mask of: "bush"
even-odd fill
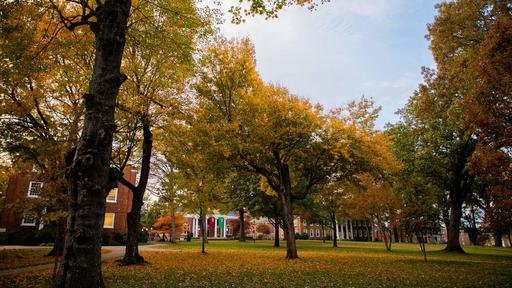
[[[147,243],[148,241],[149,236],[147,232],[145,231],[141,231],[140,230],[138,239],[139,243]]]
[[[4,232],[0,233],[0,244],[8,244],[9,240],[9,235],[6,233],[2,233]]]
[[[114,245],[113,240],[111,234],[107,233],[104,230],[102,233],[102,246],[107,246]]]
[[[309,235],[306,233],[301,233],[303,234],[296,233],[295,235],[296,239],[301,240],[307,240],[309,239]]]
[[[124,245],[128,242],[127,235],[127,233],[123,232],[116,232],[113,237],[113,240],[118,243]]]

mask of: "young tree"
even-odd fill
[[[346,188],[347,183],[341,181],[336,182],[329,182],[323,185],[320,185],[315,191],[314,196],[314,202],[322,212],[327,213],[328,217],[327,219],[331,224],[332,229],[333,233],[332,238],[333,247],[338,247],[337,238],[338,238],[337,231],[337,219],[340,219],[343,214],[343,208],[346,208],[346,206],[349,196],[348,190]]]
[[[351,187],[350,215],[355,217],[370,220],[372,224],[378,228],[383,238],[386,250],[391,251],[392,240],[391,237],[392,229],[396,227],[398,223],[398,217],[397,213],[401,206],[400,199],[394,194],[390,184],[383,181],[376,180],[368,174],[359,176],[360,182],[360,187]]]

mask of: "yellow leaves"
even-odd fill
[[[274,196],[277,197],[278,195],[270,186],[268,183],[267,179],[264,177],[260,177],[259,184],[259,190],[270,196]]]

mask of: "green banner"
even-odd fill
[[[221,217],[217,219],[217,226],[221,228],[225,227],[224,226],[224,219],[225,218]]]

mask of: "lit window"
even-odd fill
[[[117,201],[118,188],[112,188],[106,198],[106,202],[109,203],[116,203]]]
[[[37,182],[31,181],[29,184],[29,186],[27,195],[28,197],[37,198],[40,196],[40,193],[43,186],[43,182]]]
[[[25,215],[22,220],[21,225],[22,226],[36,226],[36,218],[32,215]]]
[[[115,213],[105,213],[104,226],[104,228],[114,228],[115,217]]]

